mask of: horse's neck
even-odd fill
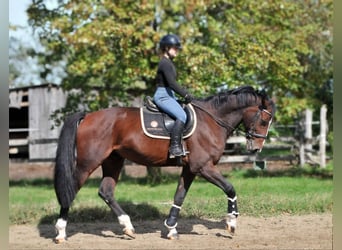
[[[205,102],[201,102],[199,105],[201,106],[204,111],[204,112],[208,113],[211,117],[217,121],[222,121],[222,122],[227,125],[225,127],[230,130],[233,130],[241,123],[243,115],[243,110],[247,107],[243,107],[229,106],[228,104],[222,105],[217,108],[215,108],[212,104]]]

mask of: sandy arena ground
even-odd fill
[[[53,225],[14,225],[9,227],[9,249],[123,249],[251,249],[255,250],[260,249],[332,249],[332,214],[326,214],[320,215],[312,214],[314,215],[294,216],[287,215],[267,218],[257,218],[241,216],[239,218],[237,231],[234,237],[230,237],[224,229],[224,224],[220,221],[210,221],[194,219],[192,220],[185,220],[179,219],[179,225],[178,230],[181,237],[177,240],[167,240],[164,235],[166,233],[161,221],[143,221],[134,223],[136,230],[136,239],[131,240],[126,236],[122,235],[120,226],[116,223],[95,223],[69,224],[68,229],[68,240],[61,244],[55,244],[52,240],[55,234]]]
[[[136,239],[130,239],[122,234],[121,227],[117,222],[109,223],[87,223],[77,224],[69,223],[67,230],[69,240],[61,244],[56,244],[52,241],[55,235],[54,225],[10,225],[9,230],[9,249],[127,249],[252,249],[289,249],[293,250],[312,249],[332,249],[333,236],[332,231],[332,214],[312,214],[300,216],[286,215],[272,217],[258,218],[241,215],[238,220],[238,226],[235,236],[231,237],[224,229],[224,222],[198,219],[179,219],[178,229],[180,236],[179,240],[172,241],[165,239],[165,229],[162,221],[133,221],[136,231]],[[44,167],[33,164],[24,168],[13,163],[9,170],[10,179],[15,180],[23,178],[52,177],[52,164]],[[142,167],[139,172],[134,172],[136,168],[127,169],[126,173],[137,176],[147,174]],[[178,169],[170,169],[170,171],[178,172]],[[98,171],[94,176],[100,175]]]

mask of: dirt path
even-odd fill
[[[74,224],[70,223],[68,227],[68,241],[58,245],[52,242],[52,239],[55,235],[53,225],[12,225],[9,229],[9,249],[124,249],[243,249],[289,249],[293,250],[300,249],[332,249],[332,214],[312,214],[314,215],[292,216],[288,215],[265,218],[259,218],[240,216],[238,221],[239,225],[238,229],[234,237],[230,237],[223,228],[224,224],[220,221],[213,221],[194,219],[190,220],[180,219],[178,230],[180,234],[180,239],[171,241],[164,238],[165,231],[161,221],[150,221],[134,222],[136,229],[136,239],[131,240],[121,234],[121,229],[118,223],[84,223]]]

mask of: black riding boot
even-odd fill
[[[171,139],[169,151],[170,156],[180,156],[184,154],[181,141],[184,127],[184,123],[180,120],[177,119],[175,122],[174,126],[171,133]]]

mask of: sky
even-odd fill
[[[17,31],[9,30],[9,35],[14,36],[19,39],[36,47],[38,42],[34,42],[34,37],[31,29],[28,24],[28,17],[26,13],[26,11],[29,6],[32,2],[32,0],[10,0],[9,3],[9,24],[11,25],[18,26],[18,27]],[[56,5],[56,0],[45,0],[45,3],[48,8]]]
[[[10,0],[9,3],[9,24],[18,27],[14,30],[9,29],[9,36],[18,39],[23,46],[35,48],[38,51],[42,51],[42,46],[39,45],[38,38],[35,38],[31,28],[28,24],[28,17],[26,13],[27,8],[31,4],[32,0]],[[22,73],[18,78],[14,80],[14,84],[23,85],[40,84],[41,80],[39,76],[40,68],[38,64],[37,58],[28,57],[24,60],[22,60],[16,64],[18,70]],[[48,76],[46,80],[50,82],[56,83],[60,83],[60,78],[54,73]],[[48,7],[53,5],[56,0],[45,0],[46,4]],[[57,67],[52,70],[58,72],[59,68]]]
[[[9,1],[9,24],[12,25],[17,26],[17,29],[14,31],[10,29],[9,31],[9,35],[15,37],[20,40],[23,44],[30,45],[35,48],[38,46],[37,39],[35,39],[31,29],[28,24],[28,17],[26,13],[26,10],[30,4],[31,4],[32,0],[13,0]]]
[[[10,24],[16,25],[27,26],[27,19],[26,10],[29,5],[31,2],[31,0],[14,0],[16,1],[11,0],[13,1],[9,1],[9,20]]]
[[[31,4],[32,0],[10,0],[9,3],[9,20],[10,24],[25,26],[28,26],[26,10],[30,4]],[[44,2],[48,8],[54,6],[56,6],[56,0],[45,0]]]

